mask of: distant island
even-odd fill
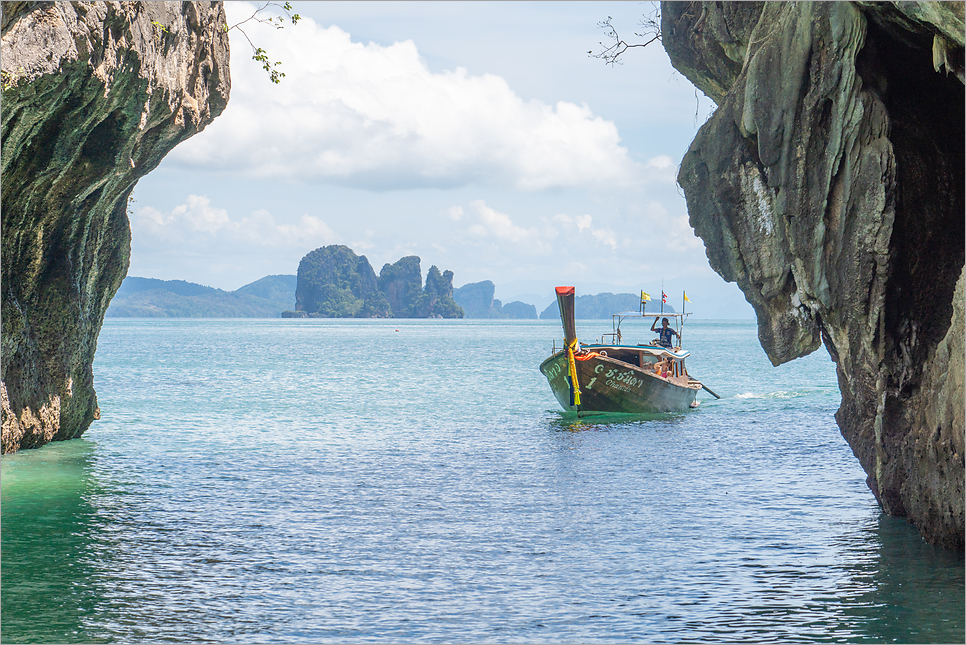
[[[423,287],[419,256],[407,256],[392,264],[385,264],[377,277],[365,255],[358,256],[348,247],[341,244],[317,248],[304,256],[299,265],[295,297],[295,310],[282,312],[282,317],[372,318],[462,318],[465,312],[453,299],[453,272],[448,270],[441,272],[434,264],[430,269]]]
[[[464,285],[453,292],[453,299],[464,309],[466,318],[517,319],[537,319],[536,306],[519,301],[515,301],[503,306],[500,300],[494,298],[495,286],[489,279],[481,282],[471,283]]]
[[[279,317],[281,311],[291,308],[295,299],[296,275],[270,275],[230,292],[181,280],[164,280],[130,276],[125,278],[105,314],[108,318],[129,317],[164,318],[254,318]]]
[[[377,317],[413,318],[538,319],[535,305],[519,301],[504,304],[494,297],[496,285],[487,279],[453,289],[453,273],[432,266],[422,285],[419,256],[409,256],[384,266],[378,278],[365,256],[359,256],[346,246],[321,247],[307,254],[299,266],[304,275],[300,295],[298,275],[269,275],[231,292],[182,280],[165,280],[130,276],[125,278],[106,313],[106,317],[180,318]],[[576,317],[580,319],[609,319],[614,312],[639,310],[639,296],[631,293],[602,293],[576,297]],[[555,302],[538,315],[540,319],[556,320],[559,316]],[[660,303],[648,303],[648,312],[660,312]],[[665,303],[664,311],[672,314],[677,310]]]
[[[627,293],[615,294],[607,292],[598,294],[577,296],[575,300],[575,317],[579,319],[610,319],[613,313],[640,310],[640,298],[638,294]],[[559,310],[556,302],[549,305],[540,315],[540,319],[559,319]],[[646,312],[651,313],[658,313],[662,311],[660,302],[652,302],[647,303]],[[663,311],[667,313],[675,313],[675,309],[669,304],[664,304]]]

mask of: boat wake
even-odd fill
[[[736,395],[735,398],[742,399],[781,399],[802,397],[808,394],[805,392],[776,391],[776,392],[761,393],[749,392]]]

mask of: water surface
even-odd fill
[[[702,392],[698,409],[682,414],[586,421],[563,416],[537,368],[561,333],[551,321],[157,320],[108,319],[99,340],[95,377],[102,417],[83,438],[2,458],[2,640],[6,642],[210,641],[229,642],[557,642],[679,641],[964,642],[964,556],[926,545],[906,521],[882,515],[832,417],[839,403],[833,365],[824,351],[774,369],[758,346],[754,322],[694,321],[685,329],[690,371],[725,398],[718,402]],[[607,321],[578,321],[578,335],[589,340],[610,328]]]

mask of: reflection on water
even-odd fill
[[[488,555],[480,559],[449,530],[439,533],[432,527],[452,513],[453,502],[436,502],[410,516],[422,527],[414,534],[375,524],[356,499],[335,522],[347,533],[333,542],[320,515],[308,524],[289,514],[287,523],[238,522],[251,513],[231,514],[232,522],[200,517],[183,495],[153,513],[134,490],[139,482],[100,482],[93,443],[81,439],[3,458],[3,642],[78,642],[182,640],[381,640],[498,640],[507,632],[516,641],[563,641],[541,625],[574,628],[564,616],[586,604],[592,611],[581,620],[611,634],[606,640],[663,640],[862,642],[957,642],[963,634],[963,555],[926,545],[907,521],[872,512],[864,523],[836,522],[827,546],[741,532],[745,523],[723,514],[710,524],[699,519],[700,537],[684,524],[641,532],[636,515],[646,511],[590,498],[588,492],[609,489],[589,463],[613,458],[614,436],[656,432],[641,422],[609,425],[578,420],[564,424],[549,480],[559,483],[546,491],[539,505],[559,518],[552,526],[525,520],[528,538],[512,525],[534,514],[533,501],[511,497],[519,517],[502,516],[503,534],[494,541],[471,529],[464,534]],[[451,619],[442,631],[417,626],[399,631],[407,606],[418,611],[441,582],[465,601],[467,633]],[[536,590],[563,604],[522,621],[497,617],[486,609],[488,593],[504,593],[522,603]],[[437,566],[427,567],[425,548],[438,541],[449,562],[443,579]],[[645,498],[665,517],[689,501]],[[367,608],[355,602],[404,602],[386,623],[389,605]],[[396,599],[359,592],[370,583]],[[403,485],[397,495],[425,497]],[[303,537],[316,542],[316,548],[297,547]],[[473,622],[480,621],[503,627],[492,632]],[[582,580],[582,590],[571,589],[568,580]],[[410,553],[392,548],[400,539]],[[389,541],[379,537],[386,530],[397,536]],[[520,555],[530,560],[521,572]],[[578,629],[588,641],[600,639]]]
[[[550,411],[548,415],[548,423],[550,428],[560,431],[575,432],[601,430],[609,430],[616,426],[623,427],[637,427],[641,429],[648,427],[653,427],[654,422],[659,422],[663,426],[671,426],[685,422],[687,413],[658,413],[638,414],[616,413],[600,413],[584,416],[578,416],[573,413]]]
[[[854,598],[852,607],[845,608],[847,615],[853,616],[863,624],[866,638],[873,642],[929,643],[960,642],[966,620],[962,611],[954,611],[964,603],[964,567],[963,554],[925,544],[914,527],[905,520],[880,513],[876,519],[843,545],[854,554],[854,579],[864,582],[868,590]]]
[[[91,462],[95,447],[89,442],[82,439],[61,443],[39,450],[3,457],[2,468],[2,636],[3,642],[85,642],[94,640],[83,626],[85,619],[95,613],[99,596],[93,584],[98,575],[95,570],[111,554],[99,548],[97,511],[89,502],[97,487],[91,476]]]

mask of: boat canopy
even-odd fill
[[[633,345],[619,345],[598,343],[586,344],[581,343],[580,348],[584,351],[594,351],[616,349],[625,349],[642,350],[648,354],[658,357],[668,357],[677,360],[682,360],[690,356],[690,351],[686,350],[674,351],[674,348],[668,348],[658,345],[641,344]]]
[[[661,318],[665,317],[672,318],[685,318],[691,314],[691,312],[677,313],[672,312],[658,313],[642,313],[639,311],[630,311],[626,312],[620,312],[611,315],[615,317],[625,318],[629,317],[652,318]]]
[[[675,352],[673,349],[666,348],[661,346],[645,345],[637,345],[636,348],[646,350],[650,353],[656,356],[667,356],[677,360],[681,360],[688,357],[691,351],[683,350]]]

